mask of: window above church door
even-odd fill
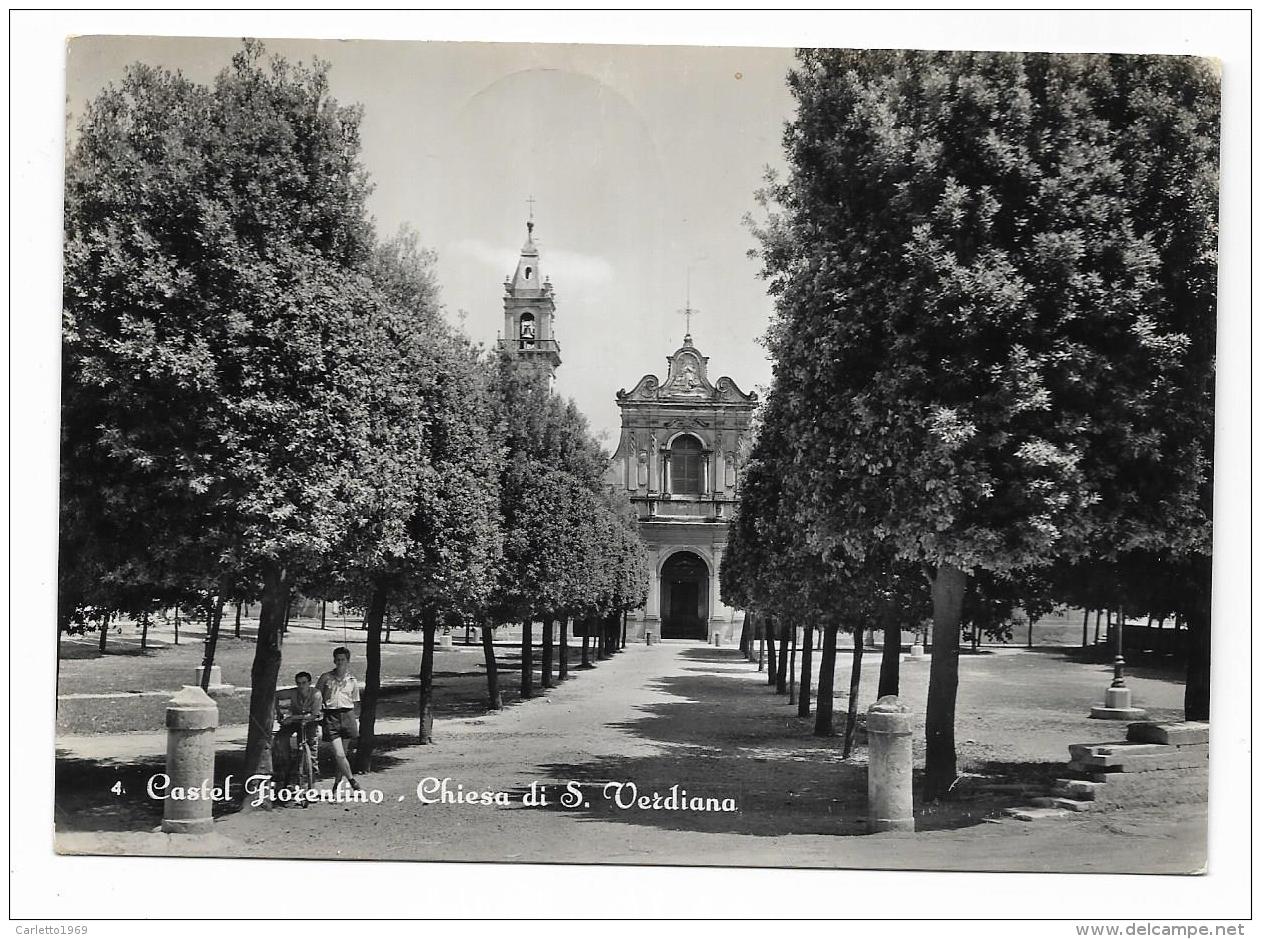
[[[703,491],[703,456],[700,442],[694,437],[687,435],[677,437],[672,445],[670,454],[671,468],[671,488],[673,493],[680,494],[701,495]]]

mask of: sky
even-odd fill
[[[757,244],[744,218],[763,216],[754,197],[768,167],[782,167],[781,133],[794,108],[784,78],[793,61],[790,49],[489,43],[267,40],[267,49],[292,60],[328,60],[332,94],[341,102],[363,105],[362,159],[376,186],[369,206],[383,236],[409,225],[437,255],[437,273],[447,314],[474,338],[492,344],[502,326],[503,278],[515,269],[532,203],[541,270],[551,279],[557,298],[556,326],[563,362],[557,373],[556,391],[574,398],[611,449],[621,423],[614,395],[648,373],[664,374],[667,356],[681,344],[690,297],[693,341],[710,360],[710,380],[726,374],[747,391],[770,381],[770,366],[760,342],[772,309],[757,263],[747,253]],[[210,81],[240,46],[240,40],[85,36],[68,45],[67,102],[72,122],[85,103],[135,61],[177,69],[193,80]]]

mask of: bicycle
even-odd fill
[[[313,752],[308,736],[307,725],[319,722],[319,718],[308,714],[286,716],[281,722],[281,733],[297,738],[289,743],[289,768],[285,774],[290,778],[294,778],[299,790],[305,792],[314,788],[318,778],[318,737],[315,743],[316,752]],[[303,807],[307,804],[305,799],[298,798],[295,803]],[[293,771],[296,763],[296,773]]]

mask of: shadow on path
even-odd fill
[[[866,834],[866,748],[858,746],[850,760],[841,760],[841,739],[813,737],[813,719],[803,719],[767,686],[725,676],[748,671],[729,666],[744,659],[737,649],[692,648],[681,654],[693,666],[651,684],[649,690],[668,695],[670,699],[640,706],[638,718],[608,725],[656,746],[660,752],[645,756],[609,756],[587,761],[549,764],[542,767],[554,782],[547,791],[550,809],[593,821],[612,821],[678,831],[724,832],[763,836],[794,834]],[[958,828],[976,824],[1013,802],[1011,794],[969,789],[947,804],[915,806],[919,830]],[[561,797],[569,780],[580,785],[582,803],[563,804]],[[670,809],[672,795],[683,807]],[[647,796],[647,808],[637,801]]]

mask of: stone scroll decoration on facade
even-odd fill
[[[659,636],[706,637],[711,628],[730,631],[741,621],[738,613],[720,606],[717,570],[726,546],[728,524],[738,496],[743,456],[740,441],[746,438],[758,396],[743,392],[731,377],[709,378],[709,360],[688,338],[667,360],[666,376],[645,375],[630,389],[616,393],[623,426],[620,442],[608,471],[607,483],[626,492],[637,512],[639,529],[648,549],[653,572],[647,605],[634,619],[637,630],[660,630]]]

